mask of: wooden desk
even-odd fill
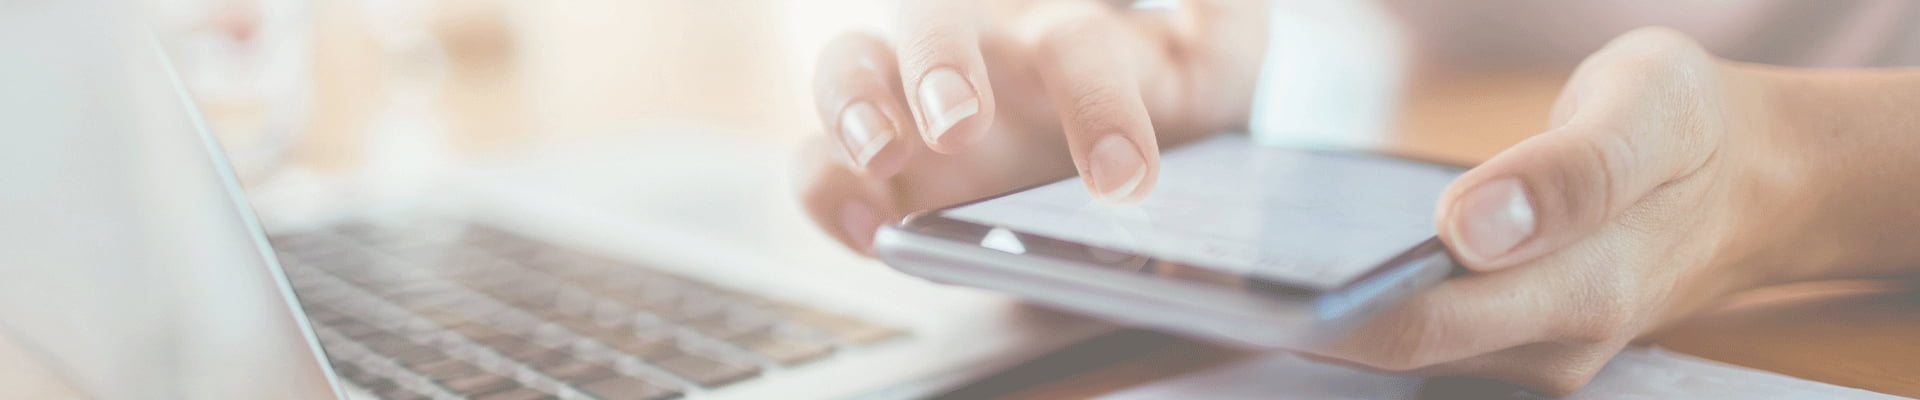
[[[1650,339],[1659,346],[1695,356],[1796,377],[1908,397],[1920,397],[1920,284],[1893,284],[1877,282],[1825,282],[1763,289],[1739,295],[1725,306],[1699,316]],[[1559,75],[1507,76],[1454,78],[1443,82],[1416,79],[1402,113],[1400,140],[1393,150],[1457,161],[1482,161],[1515,142],[1544,129],[1546,117],[1564,77]],[[1133,386],[1248,358],[1254,353],[1189,341],[1170,339],[1150,344],[1158,348],[1130,359],[1063,378],[993,395],[1016,399],[1065,399],[1094,397]]]

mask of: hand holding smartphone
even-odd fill
[[[1378,155],[1307,151],[1256,146],[1242,135],[1222,135],[1165,152],[1156,193],[1136,206],[1099,203],[1073,178],[912,216],[879,232],[874,246],[881,259],[902,272],[941,282],[998,290],[1057,307],[1119,321],[1203,337],[1277,348],[1308,348],[1345,332],[1374,312],[1447,277],[1457,266],[1433,235],[1433,207],[1443,189],[1462,172],[1460,168]]]

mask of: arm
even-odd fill
[[[1550,128],[1507,149],[1458,178],[1440,200],[1436,230],[1462,264],[1478,273],[1459,276],[1418,294],[1315,354],[1368,367],[1421,375],[1474,375],[1512,381],[1555,395],[1572,394],[1628,342],[1713,306],[1729,294],[1764,285],[1814,279],[1911,275],[1920,271],[1920,213],[1912,209],[1920,198],[1920,140],[1910,132],[1920,121],[1918,72],[1787,69],[1732,62],[1711,55],[1680,33],[1665,29],[1646,29],[1623,35],[1579,65],[1549,116]]]
[[[1920,275],[1920,69],[1818,70],[1747,66],[1743,72],[1764,85],[1759,96],[1777,118],[1772,136],[1774,157],[1784,163],[1758,167],[1752,174],[1779,177],[1782,184],[1766,189],[1786,195],[1780,209],[1793,210],[1780,221],[1758,221],[1754,223],[1781,223],[1798,228],[1785,231],[1772,250],[1755,254],[1755,264],[1780,264],[1772,283],[1827,279],[1910,277]]]

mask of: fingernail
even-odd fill
[[[840,221],[843,229],[849,238],[858,246],[871,246],[875,232],[881,224],[878,214],[871,208],[858,203],[847,203],[840,209]]]
[[[926,123],[926,132],[928,137],[936,141],[954,126],[979,112],[980,101],[972,86],[958,73],[951,69],[942,68],[930,72],[922,79],[918,91],[923,119]]]
[[[1470,263],[1487,262],[1506,254],[1535,232],[1536,224],[1534,209],[1524,187],[1518,179],[1508,178],[1482,185],[1462,196],[1456,206],[1450,225],[1451,235],[1454,239],[1455,250]]]
[[[1091,180],[1102,201],[1111,202],[1128,202],[1139,188],[1146,176],[1146,165],[1137,147],[1128,138],[1115,134],[1101,138],[1094,145],[1088,157]]]
[[[1180,9],[1182,0],[1135,0],[1130,7],[1136,10],[1159,11],[1167,11]]]
[[[892,140],[896,133],[892,128],[892,124],[869,103],[862,102],[851,105],[844,110],[840,122],[843,146],[853,163],[858,166],[864,166]]]

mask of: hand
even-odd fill
[[[1447,281],[1380,315],[1348,337],[1313,352],[1317,358],[1370,368],[1423,375],[1471,375],[1512,381],[1552,395],[1567,395],[1583,385],[1615,354],[1632,340],[1700,309],[1731,292],[1762,284],[1775,274],[1765,252],[1785,234],[1770,216],[1797,209],[1775,193],[1788,193],[1780,178],[1794,175],[1770,165],[1790,158],[1771,147],[1777,135],[1763,117],[1770,115],[1748,66],[1719,60],[1682,35],[1665,29],[1640,29],[1616,39],[1581,64],[1553,108],[1548,131],[1520,143],[1460,177],[1444,194],[1437,212],[1437,231],[1461,263],[1477,272]]]
[[[1077,170],[1090,191],[1105,201],[1137,201],[1152,191],[1157,176],[1159,147],[1244,124],[1264,42],[1265,3],[1257,1],[1187,0],[1176,10],[1135,10],[1093,0],[1004,1],[930,0],[899,3],[902,24],[887,38],[851,32],[833,41],[821,56],[816,79],[816,104],[827,134],[803,151],[802,200],[813,219],[849,247],[867,253],[876,228],[909,212],[961,202],[1036,184]]]

